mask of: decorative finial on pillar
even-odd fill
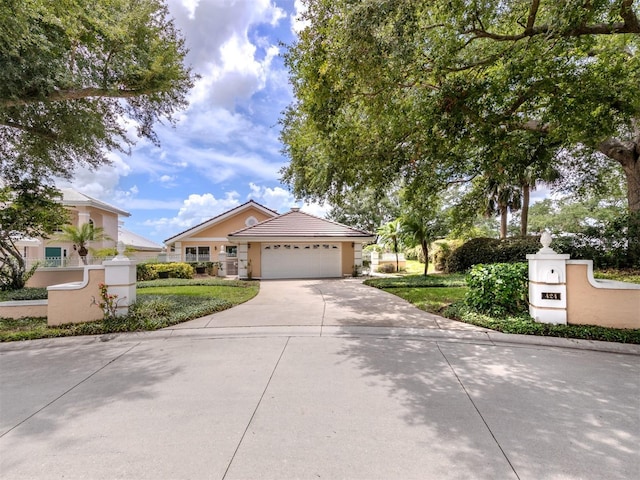
[[[117,256],[112,260],[119,260],[128,259],[126,258],[128,257],[124,256],[125,246],[123,242],[122,241],[118,241],[116,245],[117,252]]]
[[[553,241],[552,236],[549,232],[545,230],[541,235],[540,240],[541,245],[542,244],[543,248],[542,248],[537,252],[540,253],[554,254],[556,253],[550,246],[552,242]]]

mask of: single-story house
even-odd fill
[[[297,208],[292,208],[288,213],[279,214],[252,200],[166,240],[165,244],[175,260],[188,261],[221,261],[225,275],[237,275],[241,278],[277,279],[282,278],[327,278],[351,275],[356,267],[362,267],[362,245],[373,241],[375,237],[371,233],[356,229],[302,212]]]

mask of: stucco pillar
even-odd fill
[[[217,276],[220,277],[224,277],[226,274],[227,265],[226,260],[226,252],[221,248],[218,254],[218,261],[219,261],[221,265],[219,269],[218,270]]]
[[[529,266],[529,313],[534,320],[541,323],[562,324],[567,324],[567,310],[566,265],[570,256],[566,254],[559,254],[549,247],[552,240],[549,232],[544,232],[540,240],[543,246],[536,254],[526,254]]]
[[[358,269],[362,269],[362,244],[360,243],[354,243],[354,263]]]
[[[238,270],[238,279],[248,279],[248,243],[242,243],[237,246]]]
[[[371,272],[377,272],[379,264],[379,254],[376,250],[372,250],[371,253]]]
[[[116,314],[120,316],[128,313],[129,306],[136,302],[136,264],[132,261],[122,254],[124,247],[121,242],[118,242],[118,255],[111,260],[102,263],[105,269],[105,285],[107,285],[107,290],[109,294],[117,295],[117,307]]]
[[[80,227],[84,224],[89,223],[90,219],[90,213],[88,212],[78,212],[78,227]]]

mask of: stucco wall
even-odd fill
[[[355,263],[353,242],[341,242],[342,258],[342,275],[353,275],[353,268]]]
[[[28,280],[26,286],[29,287],[38,287],[40,288],[65,283],[82,281],[84,268],[82,267],[52,267],[50,268],[41,268],[37,269],[33,276]]]
[[[272,217],[253,207],[250,207],[222,221],[187,238],[180,240],[180,248],[176,247],[176,252],[184,257],[185,247],[209,246],[210,250],[211,260],[216,261],[222,245],[231,245],[226,239],[228,234],[247,227],[246,222],[249,217],[254,217],[259,223]],[[254,277],[256,275],[254,269]]]
[[[87,267],[87,273],[86,284],[79,289],[67,290],[69,289],[57,289],[55,286],[49,289],[48,296],[48,306],[47,319],[50,326],[72,323],[78,323],[99,320],[103,317],[102,311],[98,306],[92,303],[100,301],[99,284],[105,282],[105,272],[103,267]]]
[[[252,276],[253,279],[261,277],[261,259],[262,245],[261,243],[251,242],[248,251],[248,258],[251,262],[251,266]]]
[[[625,285],[618,282],[594,281],[590,267],[590,264],[584,261],[568,261],[567,266],[567,324],[584,324],[618,328],[640,328],[640,285],[632,284]]]
[[[36,300],[34,301],[22,301],[0,302],[0,318],[7,318],[18,319],[28,317],[47,317],[47,300]]]

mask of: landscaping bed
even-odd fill
[[[410,275],[367,279],[364,284],[382,289],[406,300],[423,310],[456,320],[509,334],[517,334],[534,335],[640,344],[640,329],[618,329],[587,325],[554,325],[535,322],[528,314],[496,316],[476,313],[467,307],[464,301],[468,288],[465,281],[465,276],[461,274],[433,274],[426,277],[422,275]],[[640,277],[636,271],[597,272],[596,277],[626,281],[632,281]]]
[[[81,335],[89,335],[119,332],[147,331],[160,329],[227,309],[251,299],[258,293],[260,283],[205,278],[192,280],[180,279],[155,280],[138,283],[136,304],[131,307],[128,315],[114,319],[52,327],[47,326],[46,318],[0,319],[0,341],[11,341]],[[33,299],[34,293],[28,293],[29,299]]]

